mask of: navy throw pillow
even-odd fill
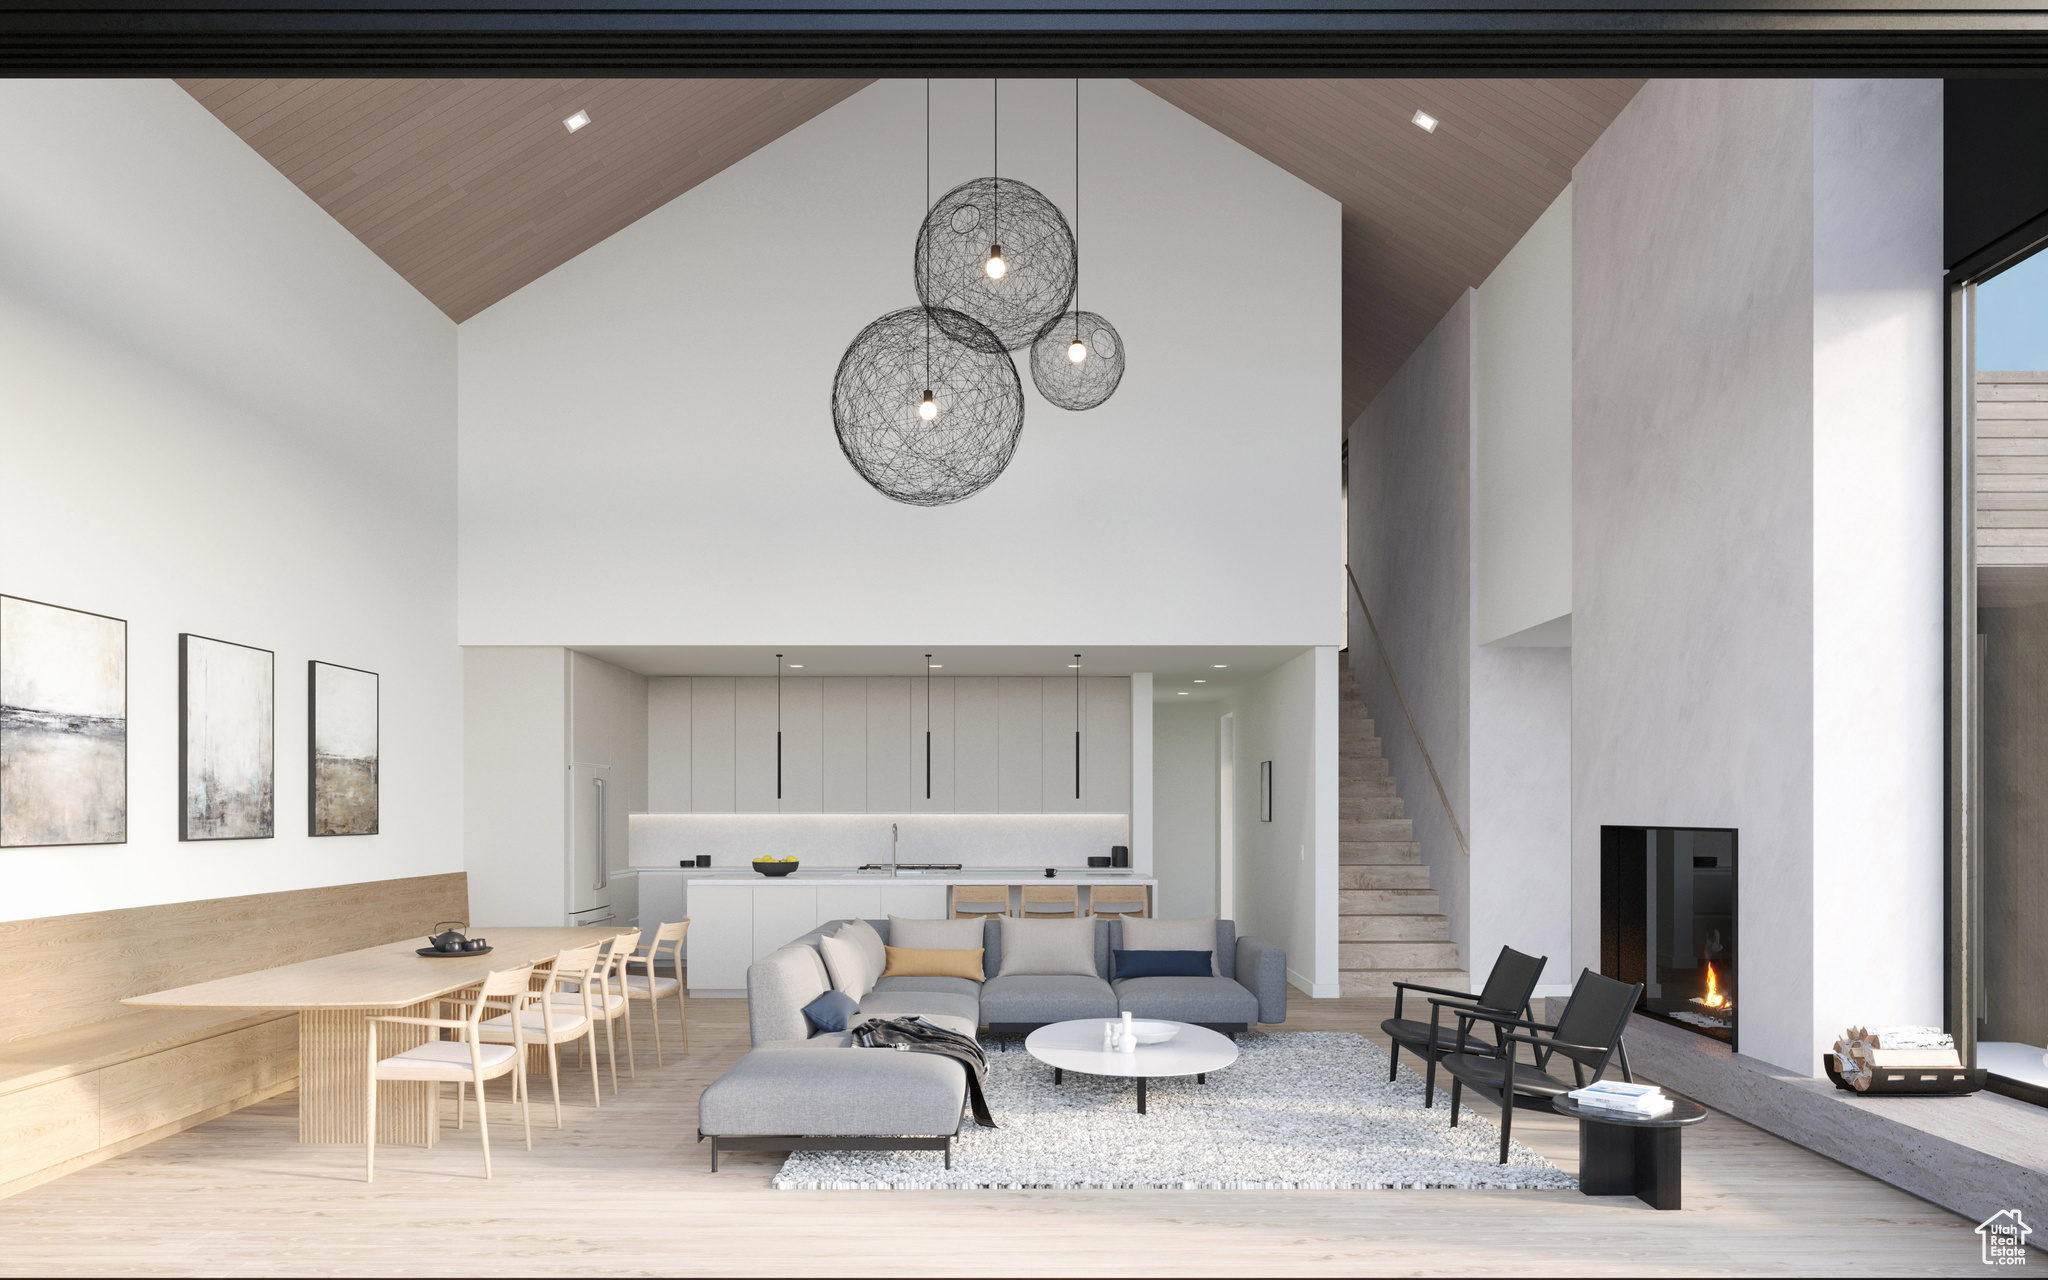
[[[1113,973],[1117,979],[1156,976],[1213,976],[1212,952],[1187,950],[1119,950],[1114,951]]]
[[[826,991],[804,1007],[802,1011],[822,1032],[844,1032],[859,1008],[858,1002],[842,991],[832,989]]]

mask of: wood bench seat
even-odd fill
[[[0,991],[0,1198],[293,1088],[299,1075],[297,1014],[238,1010],[132,1010],[118,1003],[122,998],[424,935],[437,920],[462,918],[466,910],[466,876],[453,874],[0,923],[0,961],[28,980]]]

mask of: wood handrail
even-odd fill
[[[1355,577],[1347,563],[1345,569],[1347,579],[1366,619],[1382,663],[1406,718],[1461,850],[1469,859],[1470,849],[1415,719],[1402,691],[1385,647]]]

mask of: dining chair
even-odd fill
[[[629,1073],[637,1079],[637,1069],[633,1057],[633,1039],[630,1015],[630,1001],[625,992],[625,966],[639,946],[641,931],[637,928],[599,942],[600,953],[591,982],[582,988],[588,995],[591,1014],[605,1029],[610,1073],[615,1097],[619,1091],[616,1063],[616,1042],[615,1023],[624,1019],[629,1056]],[[573,1007],[580,993],[556,992],[549,999]]]
[[[951,901],[950,918],[985,918],[993,916],[1007,916],[1010,912],[1010,885],[953,885],[951,889]]]
[[[644,956],[636,954],[626,960],[625,993],[630,1000],[647,1000],[656,1045],[658,1066],[663,1063],[658,1011],[660,999],[672,996],[676,999],[685,1055],[689,1050],[683,947],[690,921],[686,918],[680,922],[660,924],[656,929],[653,938],[644,948]],[[669,949],[666,958],[674,977],[662,977],[657,972],[664,946]],[[636,965],[645,967],[645,975],[634,974],[629,971]]]
[[[1137,917],[1141,918],[1150,917],[1146,886],[1141,885],[1129,886],[1091,886],[1088,916],[1116,916],[1124,918]]]
[[[587,991],[592,987],[602,943],[562,951],[553,958],[545,971],[536,970],[536,990],[532,1008],[515,1025],[509,1013],[482,1023],[480,1029],[485,1042],[545,1045],[558,1130],[563,1127],[560,1087],[558,1045],[590,1040],[594,1106],[599,1098],[594,1039],[596,1019],[593,1009],[554,1000],[558,983],[571,983]],[[463,1092],[458,1086],[458,1129],[463,1123]]]
[[[522,1020],[533,1012],[528,1006],[539,997],[532,989],[533,965],[489,973],[477,988],[473,1002],[451,997],[444,1002],[470,1006],[462,1018],[432,1018],[398,1015],[370,1015],[366,1019],[367,1071],[365,1118],[365,1182],[373,1181],[377,1128],[377,1085],[381,1080],[429,1083],[456,1082],[459,1090],[472,1083],[478,1088],[480,1141],[487,1180],[492,1172],[484,1082],[510,1073],[513,1097],[521,1105],[527,1150],[532,1150],[530,1110],[524,1085]],[[380,1060],[377,1047],[378,1024],[408,1025],[456,1032],[455,1039],[434,1039]],[[498,1002],[508,1010],[513,1038],[510,1044],[488,1043],[481,1033],[485,1010]]]
[[[1057,886],[1043,886],[1025,885],[1022,890],[1020,913],[1022,917],[1055,918],[1080,918],[1078,887],[1073,885]]]

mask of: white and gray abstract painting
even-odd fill
[[[311,829],[312,836],[371,835],[378,833],[379,801],[379,678],[377,673],[316,661],[310,663]]]
[[[126,840],[126,623],[121,619],[0,595],[0,847],[118,843]]]
[[[182,840],[266,838],[274,835],[274,655],[269,651],[188,634],[181,636],[181,756],[183,787]]]

